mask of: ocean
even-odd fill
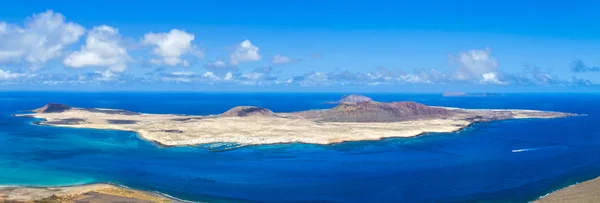
[[[503,109],[530,109],[568,112],[587,115],[569,118],[509,120],[475,124],[459,132],[451,133],[433,133],[411,138],[393,138],[375,141],[349,142],[331,145],[285,144],[240,147],[228,150],[210,145],[166,148],[138,138],[135,133],[109,130],[75,129],[34,125],[35,119],[12,116],[24,111],[40,107],[49,102],[62,103],[77,107],[115,108],[148,113],[164,113],[198,115],[219,114],[237,105],[256,105],[280,112],[329,108],[335,105],[326,102],[339,100],[343,93],[157,93],[125,92],[113,93],[1,92],[0,97],[0,185],[51,186],[83,184],[105,182],[123,185],[136,189],[160,192],[182,199],[196,201],[323,202],[527,202],[566,186],[600,176],[600,94],[572,93],[512,94],[484,97],[443,97],[439,94],[364,94],[378,101],[415,101],[429,105],[468,108]]]

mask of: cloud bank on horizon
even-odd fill
[[[430,69],[416,68],[409,70],[381,67],[373,68],[365,67],[368,71],[354,71],[339,69],[332,71],[324,71],[309,69],[302,74],[290,76],[282,76],[289,65],[300,64],[306,61],[317,61],[324,56],[317,53],[304,59],[294,58],[280,53],[276,50],[268,50],[275,55],[265,55],[260,47],[249,39],[231,39],[231,46],[227,55],[207,57],[212,49],[199,46],[197,41],[208,41],[188,32],[183,28],[176,28],[163,32],[149,31],[139,39],[121,35],[117,27],[109,25],[98,25],[88,28],[68,19],[60,13],[49,10],[26,18],[23,23],[0,21],[0,84],[43,84],[47,85],[66,84],[158,83],[225,84],[256,86],[324,86],[367,85],[372,86],[402,84],[459,84],[482,85],[555,85],[570,86],[591,85],[595,82],[577,77],[563,78],[534,65],[524,65],[521,72],[504,72],[500,63],[494,56],[491,48],[465,50],[457,53],[449,53],[449,63],[452,69],[428,68]],[[586,65],[583,61],[575,60],[568,69],[574,73],[600,72],[600,68]],[[58,66],[64,67],[63,71],[45,71]],[[255,65],[261,61],[266,61],[267,65]],[[249,69],[240,66],[255,66]],[[143,69],[134,72],[130,69]]]

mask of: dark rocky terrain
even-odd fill
[[[74,125],[83,123],[87,120],[84,119],[76,118],[65,118],[67,119],[63,119],[54,121],[50,121],[44,122],[44,124],[51,125]]]
[[[264,108],[253,106],[239,106],[231,109],[219,115],[221,117],[237,117],[256,116],[275,116],[275,115],[271,110]]]
[[[72,109],[70,106],[62,104],[53,103],[49,103],[44,106],[40,108],[33,110],[33,112],[38,113],[59,113]]]
[[[414,102],[393,102],[389,103],[383,102],[377,102],[370,100],[372,101],[358,102],[353,103],[349,102],[344,102],[331,109],[323,111],[318,115],[318,119],[322,121],[343,122],[391,122],[412,120],[429,118],[444,118],[449,117],[455,114],[453,111],[437,107],[432,107],[422,104]]]

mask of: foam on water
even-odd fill
[[[548,147],[544,147],[528,148],[518,149],[510,150],[514,153],[525,152],[541,150],[553,149],[562,148],[568,148],[564,146],[550,146]]]

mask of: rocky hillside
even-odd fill
[[[231,109],[219,115],[221,117],[236,117],[255,116],[273,116],[275,115],[271,110],[264,108],[253,106],[239,106]]]
[[[66,111],[72,109],[68,105],[52,103],[49,103],[44,106],[40,108],[33,110],[33,112],[38,113],[58,113]]]
[[[388,122],[412,120],[427,118],[444,118],[454,115],[454,112],[443,108],[426,106],[426,105],[414,102],[395,102],[389,103],[381,102],[377,102],[370,100],[372,101],[356,102],[344,102],[329,110],[322,111],[319,116],[319,120],[325,121],[342,122]]]

